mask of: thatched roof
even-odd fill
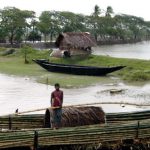
[[[91,33],[84,32],[80,33],[74,32],[67,32],[65,33],[59,34],[58,38],[56,40],[56,46],[59,47],[66,47],[64,46],[68,47],[71,46],[69,47],[84,48],[96,46],[96,42],[94,38],[89,34]]]

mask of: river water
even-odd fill
[[[50,93],[55,89],[51,86],[37,83],[32,79],[25,77],[7,76],[9,75],[0,74],[0,115],[8,114],[13,113],[17,108],[21,111],[23,111],[40,108],[47,107],[50,105]],[[64,93],[64,105],[83,104],[87,103],[104,102],[129,102],[139,104],[150,104],[150,83],[142,85],[128,85],[122,82],[118,79],[112,79],[109,84],[104,82],[91,86],[84,88],[63,89]],[[150,60],[150,42],[141,42],[136,44],[126,44],[118,45],[104,46],[98,47],[93,49],[93,54],[100,55],[107,55],[115,57],[134,58]],[[134,111],[141,110],[150,109],[150,107],[138,107],[126,105],[124,108],[122,105],[101,105],[105,112],[117,112]],[[110,92],[111,89],[118,89],[123,91],[112,95]],[[44,113],[43,111],[39,113]]]
[[[54,90],[53,86],[37,83],[33,80],[35,79],[30,79],[26,77],[21,77],[9,76],[2,74],[0,74],[0,115],[9,114],[14,113],[17,108],[21,111],[32,110],[32,109],[43,108],[48,107],[50,104],[50,93]],[[150,84],[148,84],[141,86],[136,86],[126,85],[116,80],[116,83],[112,82],[108,83],[103,83],[92,86],[91,86],[84,88],[63,89],[64,93],[64,105],[83,104],[87,103],[104,102],[130,102],[140,104],[150,104]],[[142,110],[149,109],[150,107],[138,107],[125,105],[127,106],[123,107],[121,106],[123,105],[101,105],[105,112],[122,112],[129,111]],[[122,92],[121,92],[117,94],[110,94],[110,90],[115,88],[116,89],[122,89]],[[45,112],[41,112],[39,113],[43,113]]]
[[[124,58],[132,58],[141,59],[150,60],[150,42],[148,41],[141,42],[134,44],[126,44],[110,45],[105,45],[93,48],[93,54],[98,55],[103,55],[115,57]]]

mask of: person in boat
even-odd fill
[[[60,86],[59,83],[57,83],[54,85],[55,89],[51,94],[51,102],[52,112],[52,116],[51,125],[53,129],[58,129],[61,125],[62,108],[63,102],[63,92],[64,91],[60,90]]]

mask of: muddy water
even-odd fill
[[[123,58],[132,58],[143,59],[150,60],[150,43],[149,41],[147,42],[142,42],[134,44],[127,44],[111,45],[106,45],[98,47],[93,48],[93,54],[98,55],[104,55],[116,57]]]
[[[36,83],[33,79],[26,78],[26,77],[22,78],[13,76],[9,76],[0,74],[0,115],[2,115],[12,113],[18,108],[20,112],[21,111],[22,111],[46,107],[50,106],[50,93],[52,92],[53,88],[52,86],[48,86],[43,84]],[[63,89],[64,93],[64,105],[81,104],[99,102],[116,102],[114,101],[121,102],[133,102],[139,104],[150,104],[150,84],[147,84],[143,86],[132,86],[126,85],[117,81],[115,85],[114,82],[108,84],[103,83],[85,88],[73,89]],[[121,106],[123,105],[101,105],[105,112],[117,112],[132,111],[150,109],[150,107],[139,107],[125,105],[127,106],[123,107]],[[123,91],[122,92],[115,94],[111,94],[110,91],[112,89],[120,89]],[[43,113],[45,112],[41,112],[39,113]]]

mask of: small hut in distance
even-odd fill
[[[94,38],[89,34],[91,33],[85,32],[65,32],[67,33],[63,33],[59,34],[58,38],[56,40],[55,44],[58,49],[59,47],[59,50],[64,52],[64,54],[69,55],[85,55],[90,54],[92,49],[91,48],[91,47],[96,46],[96,42]]]

